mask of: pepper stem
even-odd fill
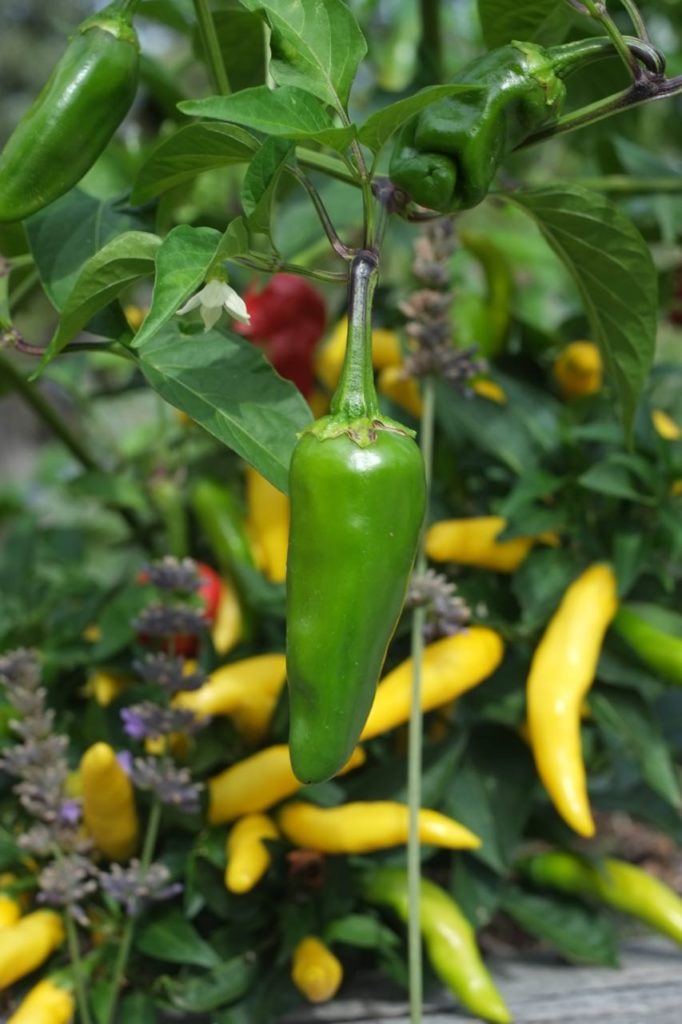
[[[580,40],[550,48],[553,68],[557,75],[563,76],[596,60],[606,57],[615,57],[617,53],[613,40],[607,36],[594,39]],[[622,39],[633,59],[639,59],[649,71],[661,74],[665,67],[665,61],[662,55],[652,46],[645,41],[627,35]]]
[[[373,419],[379,415],[379,407],[373,377],[371,324],[372,300],[378,277],[378,256],[370,251],[362,250],[354,258],[350,266],[349,292],[348,331],[345,358],[339,383],[331,401],[330,410],[334,418],[346,418],[350,421],[366,418]]]

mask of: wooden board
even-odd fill
[[[621,965],[619,969],[569,966],[549,957],[521,958],[497,958],[489,962],[497,983],[513,1014],[515,1024],[682,1024],[682,952],[667,941],[648,938],[625,943],[621,948]],[[281,1024],[409,1024],[410,1017],[403,995],[377,977],[366,976],[345,987],[332,1003],[288,1015]],[[461,1011],[447,992],[427,1001],[424,1012],[424,1024],[470,1024],[475,1019]]]

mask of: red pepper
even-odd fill
[[[248,325],[234,323],[235,330],[261,347],[278,373],[293,382],[307,398],[312,392],[314,385],[313,352],[325,329],[326,311],[324,300],[317,290],[304,279],[295,275],[283,273],[274,275],[261,291],[254,284],[247,289],[244,298],[251,319]]]

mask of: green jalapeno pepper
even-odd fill
[[[443,212],[472,208],[483,200],[503,159],[535,132],[559,119],[566,95],[563,77],[575,68],[601,56],[613,56],[612,44],[606,39],[591,39],[546,49],[534,43],[516,42],[490,52],[467,66],[452,79],[453,83],[472,86],[471,92],[459,93],[434,103],[406,124],[399,136],[390,164],[390,179],[420,205]],[[656,55],[633,40],[627,40],[635,53],[645,61],[656,61]]]
[[[290,715],[290,752],[293,771],[304,783],[328,779],[347,761],[369,714],[386,651],[400,614],[425,511],[425,475],[420,451],[407,428],[380,415],[372,372],[370,308],[378,271],[376,258],[369,252],[356,256],[351,268],[349,328],[346,357],[340,382],[331,404],[331,412],[302,434],[293,453],[290,471],[291,520],[287,572],[287,663]]]
[[[32,106],[17,125],[0,155],[0,222],[21,220],[38,211],[74,187],[100,155],[131,106],[137,89],[139,57],[138,39],[131,22],[130,3],[119,0],[82,23]]]
[[[478,1017],[499,1024],[508,1024],[512,1018],[480,955],[474,930],[450,895],[439,886],[425,879],[420,880],[419,914],[420,928],[430,963],[441,981],[451,989],[462,1003]],[[399,868],[379,868],[364,878],[363,895],[368,902],[389,907],[407,924],[410,914],[407,872]]]
[[[656,607],[635,605],[620,607],[611,627],[628,645],[636,654],[640,660],[654,670],[664,679],[674,684],[682,685],[682,637],[667,630],[666,625],[672,630],[680,626],[679,617]],[[652,615],[656,617],[650,621],[648,616]],[[666,621],[669,615],[671,622]]]

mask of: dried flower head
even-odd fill
[[[157,685],[163,689],[169,697],[181,691],[194,690],[200,687],[206,681],[206,675],[199,669],[187,671],[187,663],[184,658],[157,651],[133,662],[134,671],[146,682]]]
[[[153,863],[145,870],[138,859],[132,859],[126,868],[114,863],[106,872],[100,872],[100,883],[106,893],[125,908],[127,915],[138,916],[150,902],[167,900],[179,894],[183,888],[181,883],[170,882],[170,872],[164,864]]]
[[[38,877],[38,901],[53,906],[68,907],[71,914],[80,924],[86,926],[89,921],[80,903],[98,889],[97,872],[92,862],[79,854],[72,854],[52,862],[42,870]]]
[[[201,584],[198,569],[195,561],[189,558],[180,559],[169,555],[146,565],[142,573],[154,585],[164,590],[188,594],[196,592]]]
[[[413,575],[408,588],[406,603],[408,607],[425,606],[428,611],[424,628],[425,639],[431,641],[444,636],[453,635],[465,628],[470,618],[470,610],[464,601],[456,595],[456,585],[441,574],[437,573],[431,568],[422,573]]]
[[[206,723],[196,717],[193,712],[185,709],[166,708],[150,701],[123,708],[120,713],[124,730],[129,737],[135,740],[152,739],[158,739],[167,734],[180,732],[191,733],[198,731]]]
[[[173,806],[188,814],[197,813],[200,807],[201,784],[193,782],[189,769],[177,766],[169,757],[148,757],[146,758],[136,758],[133,763],[132,778],[135,785],[140,789],[150,791],[161,803]]]
[[[154,637],[163,638],[179,635],[197,636],[204,632],[209,626],[201,610],[182,605],[165,606],[161,605],[153,605],[141,611],[133,623],[135,630],[142,634]]]

